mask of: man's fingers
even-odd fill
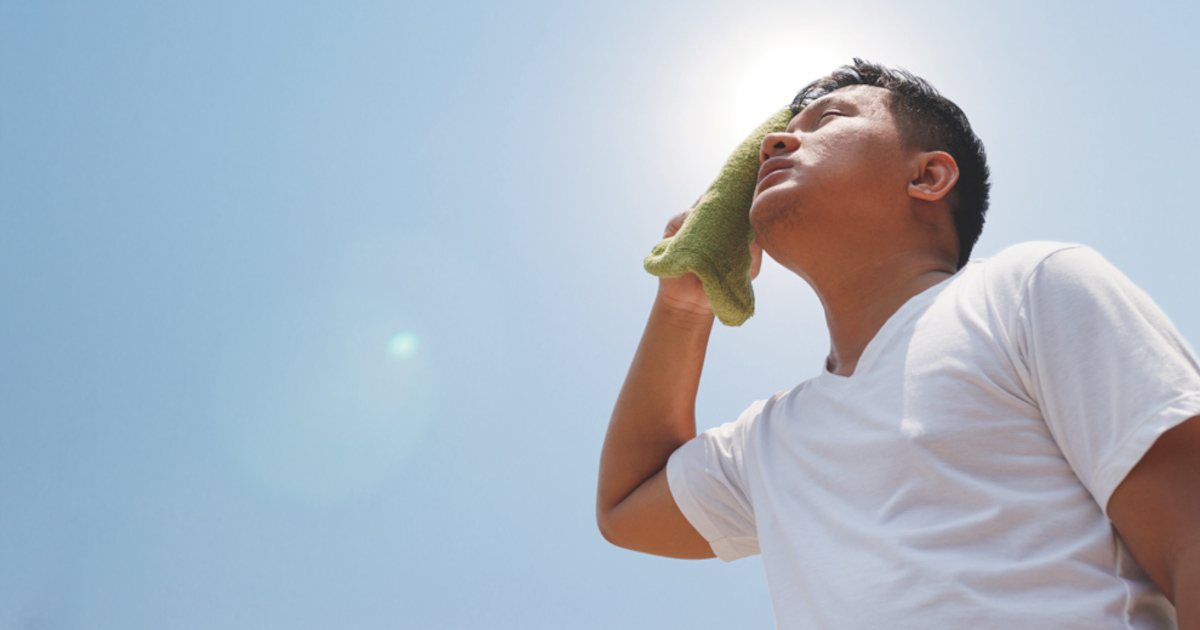
[[[675,235],[679,230],[692,210],[687,210],[672,216],[668,223],[664,232],[664,238],[669,238]],[[751,276],[752,279],[756,277],[760,271],[763,253],[761,246],[756,240],[751,240],[750,247],[752,259]]]
[[[690,211],[688,210],[675,215],[669,220],[664,233],[664,238],[672,237],[682,226]]]
[[[705,197],[702,194],[692,205],[689,209],[672,217],[668,223],[665,233],[664,238],[668,238],[674,235],[681,227],[684,221],[689,214],[691,210],[695,208],[701,201]]]

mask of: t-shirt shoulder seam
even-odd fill
[[[1088,247],[1081,244],[1074,244],[1062,243],[1050,251],[1044,253],[1030,269],[1026,272],[1019,285],[1021,288],[1021,298],[1014,312],[1018,318],[1025,309],[1029,300],[1031,283],[1034,277],[1045,265],[1049,259],[1058,254],[1068,251]]]

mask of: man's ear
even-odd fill
[[[943,198],[953,187],[959,176],[959,170],[955,159],[943,150],[918,153],[916,165],[917,169],[914,177],[908,185],[908,193],[911,197],[927,201],[936,201]]]

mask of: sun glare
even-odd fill
[[[798,46],[773,51],[764,56],[751,66],[740,87],[734,109],[734,120],[739,136],[744,136],[774,112],[788,105],[800,88],[815,79],[850,61],[822,48]]]

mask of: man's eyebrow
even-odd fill
[[[794,131],[794,126],[798,124],[802,116],[811,116],[814,112],[819,112],[836,102],[837,99],[831,95],[827,95],[819,98],[803,108],[803,110],[792,118],[788,126],[788,132]]]

